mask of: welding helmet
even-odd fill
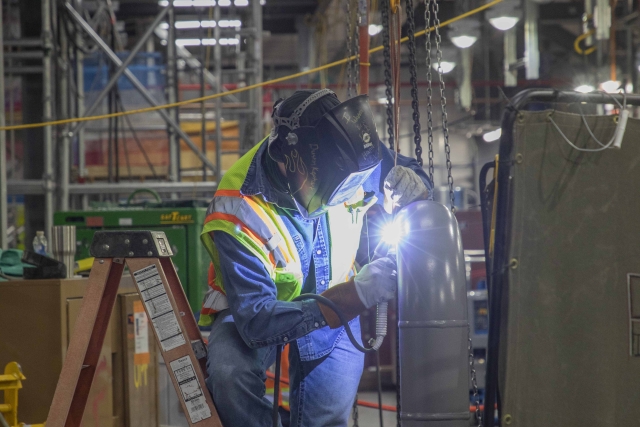
[[[279,117],[277,105],[273,115],[273,127],[269,140],[269,151],[272,156],[285,164],[287,181],[290,193],[299,212],[306,218],[312,218],[320,216],[330,207],[346,202],[352,198],[381,161],[381,149],[367,95],[363,95],[349,99],[326,112],[314,126],[300,126],[300,117],[306,108],[323,96],[335,95],[331,90],[324,89],[314,93],[303,101],[289,117]],[[275,144],[278,139],[277,154]]]

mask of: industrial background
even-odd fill
[[[360,93],[365,78],[380,140],[408,156],[421,155],[435,182],[434,200],[454,208],[462,239],[474,379],[469,381],[469,425],[640,426],[640,267],[638,186],[640,154],[638,150],[640,3],[629,0],[443,0],[2,0],[0,71],[0,219],[0,369],[0,389],[6,389],[0,410],[8,425],[45,423],[85,291],[85,282],[93,262],[89,248],[97,230],[148,230],[164,232],[171,245],[174,265],[192,311],[197,315],[207,284],[208,255],[199,238],[208,205],[222,176],[235,161],[269,134],[273,103],[303,88],[331,88],[343,100]],[[188,424],[152,334],[139,336],[132,320],[145,314],[132,281],[123,277],[82,422],[82,426],[184,426]],[[395,327],[377,355],[367,355],[352,425],[396,425],[398,376]],[[62,279],[47,274],[57,265],[24,257],[43,243],[64,264]],[[72,226],[71,248],[54,250],[57,226]],[[364,339],[375,335],[375,312],[362,315]],[[397,137],[389,126],[391,106],[399,106]],[[460,426],[424,420],[404,423],[408,426]],[[398,40],[399,64],[385,57]],[[398,38],[388,29],[395,18],[400,25]],[[363,63],[362,37],[372,51]]]

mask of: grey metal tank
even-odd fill
[[[468,427],[470,418],[469,405],[469,366],[466,280],[463,248],[456,218],[444,205],[431,201],[419,201],[406,206],[395,216],[403,235],[397,246],[398,265],[399,345],[401,402],[402,427]]]

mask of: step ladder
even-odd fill
[[[223,427],[205,383],[207,351],[171,259],[173,253],[164,232],[148,231],[97,231],[94,236],[89,252],[95,259],[89,278],[86,292],[79,315],[79,321],[72,335],[46,423],[47,427],[75,427],[80,425],[122,275],[126,266],[131,274],[145,308],[146,313],[153,325],[154,333],[189,426],[206,427]]]

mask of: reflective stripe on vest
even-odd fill
[[[218,255],[212,237],[212,231],[223,231],[233,236],[262,262],[277,287],[277,299],[290,301],[301,293],[303,276],[299,254],[292,238],[274,206],[263,199],[261,195],[243,196],[239,190],[243,183],[252,160],[261,142],[232,166],[223,178],[210,206],[201,237],[211,256],[214,273],[210,274],[209,289],[205,297],[201,313],[201,325],[210,324],[212,320],[209,315],[228,307],[221,275],[217,274],[220,269]],[[330,286],[346,281],[354,274],[353,267],[360,236],[364,214],[377,200],[374,195],[367,203],[361,202],[365,193],[361,190],[347,203],[332,207],[328,211],[328,241],[330,253]]]

